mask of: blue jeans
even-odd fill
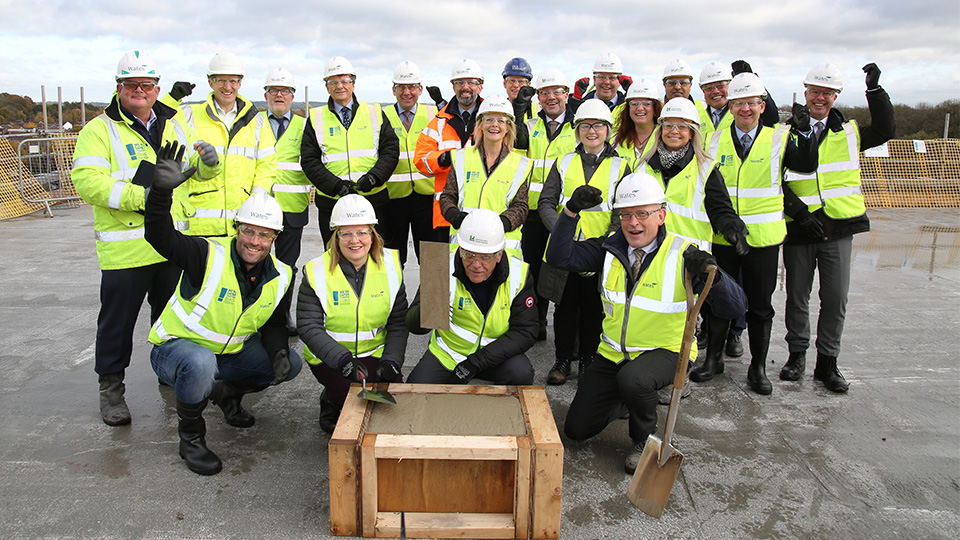
[[[208,397],[216,380],[229,380],[252,379],[255,384],[265,387],[270,385],[274,378],[274,374],[271,362],[258,333],[245,342],[240,352],[233,354],[216,354],[205,347],[187,339],[174,339],[153,348],[151,352],[151,364],[160,380],[174,388],[178,400],[190,404],[199,403]],[[290,372],[284,382],[294,379],[302,368],[302,360],[295,351],[289,349]]]

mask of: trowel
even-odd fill
[[[373,390],[367,390],[366,385],[366,378],[362,371],[360,372],[361,384],[362,387],[357,396],[362,399],[377,402],[395,404],[397,403],[394,397],[389,393],[384,390],[379,391]]]

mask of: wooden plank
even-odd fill
[[[543,387],[520,387],[520,398],[523,404],[522,408],[529,421],[533,450],[531,486],[531,538],[540,539],[558,539],[560,525],[563,465],[563,448],[552,412]]]
[[[516,461],[466,460],[455,460],[377,459],[378,511],[490,513],[512,513],[514,508],[515,472]]]
[[[516,539],[526,539],[530,537],[530,530],[531,491],[532,485],[531,471],[532,453],[531,442],[528,437],[518,437],[518,455],[515,486],[514,517]]]
[[[446,243],[420,241],[420,327],[427,328],[448,330],[450,318],[450,278],[452,270],[450,266],[450,245]]]
[[[375,536],[376,516],[378,511],[377,468],[375,453],[376,434],[365,435],[360,450],[361,500],[361,518],[363,537],[371,537]]]
[[[331,437],[331,443],[338,441],[351,442],[355,445],[359,444],[361,434],[363,433],[365,419],[367,411],[371,404],[369,401],[358,398],[357,395],[360,389],[360,385],[354,385],[349,389],[335,430]]]
[[[518,395],[518,386],[490,385],[452,385],[428,384],[390,383],[387,388],[391,394],[404,393],[447,394],[468,394],[497,396]]]
[[[359,480],[357,475],[358,467],[356,441],[350,441],[346,443],[331,441],[328,447],[330,502],[330,534],[337,536],[355,536],[360,535],[358,499],[359,488],[358,484]]]
[[[405,512],[406,534],[408,538],[457,538],[498,539],[514,537],[514,526],[512,514],[506,513],[417,513]],[[400,512],[380,512],[377,517],[377,537],[399,538],[400,526]]]
[[[509,436],[466,436],[444,435],[402,435],[380,434],[376,440],[376,458],[411,459],[490,460],[517,460],[517,437]]]
[[[562,454],[562,443],[550,405],[543,387],[537,386],[526,386],[519,389],[520,398],[522,403],[522,409],[529,420],[529,427],[533,445],[539,448],[544,446],[559,447]]]

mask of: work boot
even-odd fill
[[[214,384],[210,398],[223,412],[225,421],[232,426],[240,428],[245,428],[253,426],[256,418],[242,407],[241,402],[243,395],[260,391],[264,388],[253,383],[251,378],[242,380],[218,381]]]
[[[791,352],[789,355],[788,360],[784,365],[780,372],[779,376],[781,380],[790,381],[796,381],[800,380],[805,370],[805,351],[801,351],[799,352]]]
[[[821,381],[828,390],[839,393],[844,393],[848,391],[849,385],[839,371],[837,364],[837,358],[820,354],[818,352],[816,365],[814,373],[814,379]]]
[[[584,374],[592,363],[594,359],[593,353],[588,355],[581,355],[578,368],[578,379],[583,377]]]
[[[320,402],[320,408],[319,423],[322,430],[329,434],[333,433],[338,422],[341,411],[341,407],[327,399],[325,390],[321,393]]]
[[[772,386],[765,372],[765,366],[769,345],[772,321],[764,321],[756,324],[752,324],[748,329],[749,344],[751,355],[751,361],[747,376],[750,387],[755,392],[762,395],[768,395],[772,393]]]
[[[728,335],[726,342],[725,352],[727,356],[737,358],[743,356],[744,350],[741,339],[741,335],[730,332]]]
[[[661,405],[669,405],[672,399],[673,385],[671,384],[658,392],[658,403]],[[690,396],[692,392],[692,386],[690,383],[690,375],[688,372],[681,390],[680,398],[684,399]]]
[[[131,416],[124,399],[125,386],[123,382],[125,372],[121,372],[102,375],[99,376],[99,388],[100,410],[103,422],[110,426],[126,425],[131,423]]]
[[[185,460],[189,469],[197,474],[206,475],[213,475],[222,471],[222,463],[218,456],[208,449],[205,442],[205,421],[201,415],[207,404],[207,399],[195,404],[188,404],[177,399],[177,411],[179,420],[178,431],[180,437],[179,452],[180,457]]]
[[[709,381],[716,375],[724,372],[724,363],[723,356],[725,343],[728,332],[729,320],[712,317],[705,317],[707,349],[706,355],[701,365],[697,366],[689,375],[691,380],[698,383]]]
[[[552,368],[548,373],[547,382],[548,385],[562,385],[566,382],[571,370],[571,362],[569,358],[558,358]]]
[[[632,446],[625,459],[624,467],[626,473],[633,474],[636,470],[640,461],[646,441],[644,440],[639,442],[635,441]]]

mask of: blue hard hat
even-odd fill
[[[505,78],[510,75],[517,76],[521,76],[531,80],[533,79],[533,75],[531,66],[524,58],[516,57],[507,62],[501,76]]]

